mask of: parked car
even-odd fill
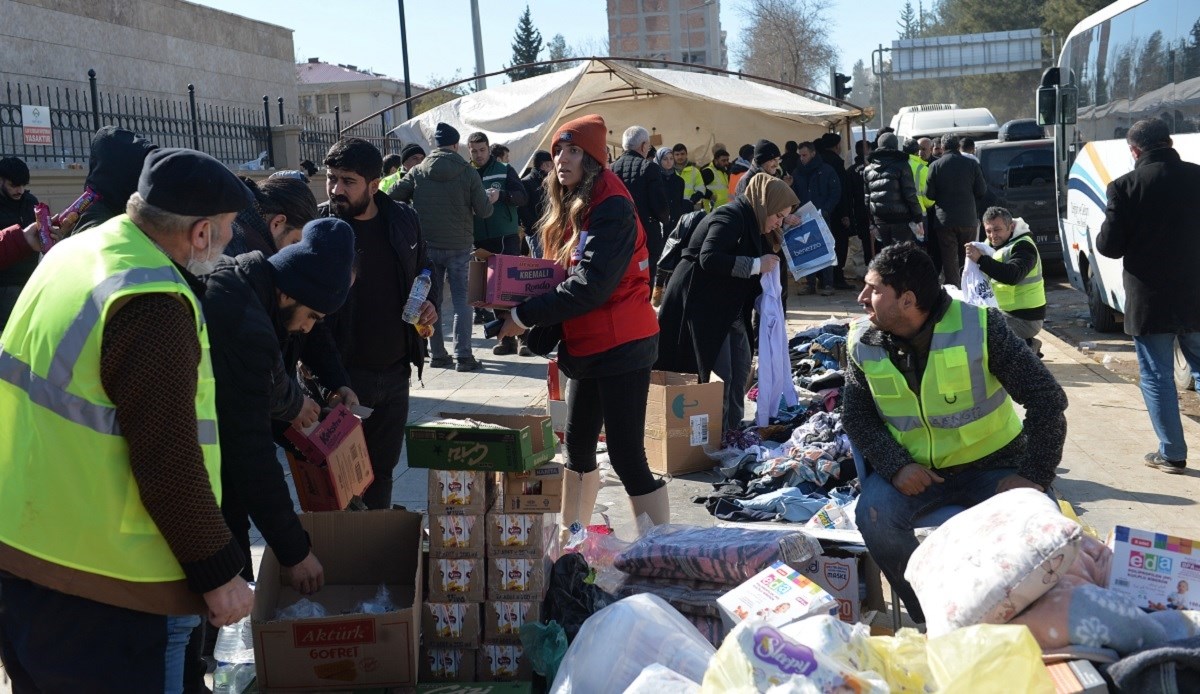
[[[978,143],[977,153],[987,186],[983,207],[998,205],[1009,210],[1013,216],[1023,218],[1030,228],[1045,265],[1056,266],[1062,260],[1062,249],[1059,239],[1057,213],[1054,188],[1053,140],[1047,139],[1036,140],[992,141]]]

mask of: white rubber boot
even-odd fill
[[[669,499],[666,484],[664,484],[654,491],[643,495],[629,497],[635,519],[635,523],[642,514],[646,514],[654,525],[662,525],[670,522]]]
[[[560,512],[560,545],[565,543],[570,537],[570,526],[576,522],[585,527],[590,524],[591,517],[594,510],[600,485],[600,474],[598,469],[587,473],[580,473],[567,469],[563,481],[562,502]]]

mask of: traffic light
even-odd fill
[[[834,78],[834,94],[835,98],[844,100],[853,89],[850,85],[851,77],[841,73],[835,73]]]

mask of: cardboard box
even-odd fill
[[[487,533],[487,526],[484,515],[450,515],[429,516],[429,551],[431,558],[469,558],[482,559],[485,555],[485,540]]]
[[[824,555],[816,557],[801,568],[801,572],[834,597],[838,603],[838,616],[843,622],[854,623],[864,621],[864,612],[885,609],[880,572],[874,561],[866,551],[857,552],[836,548],[827,548]]]
[[[1093,664],[1086,660],[1075,660],[1073,661],[1054,663],[1047,666],[1047,670],[1055,687],[1056,694],[1105,694],[1109,691],[1106,683]]]
[[[477,603],[436,603],[428,602],[423,605],[422,614],[422,637],[425,645],[447,648],[457,648],[474,649],[479,647],[481,634],[483,630],[481,624],[481,605]]]
[[[495,498],[495,482],[492,474],[480,471],[462,470],[431,470],[428,474],[427,511],[428,515],[453,514],[478,515],[485,513],[490,509]]]
[[[469,683],[434,683],[418,685],[416,691],[425,694],[532,694],[532,682],[471,682]]]
[[[711,469],[715,464],[705,452],[705,447],[719,448],[722,432],[724,399],[722,382],[716,378],[708,384],[699,384],[697,375],[655,371],[651,375],[651,382],[647,405],[645,443],[650,469],[655,473],[676,475]]]
[[[549,417],[541,416],[441,413],[440,417],[454,419],[468,419],[498,425],[502,428],[466,428],[429,424],[407,425],[406,432],[409,467],[451,470],[518,471],[530,470],[551,460],[557,451]]]
[[[401,510],[379,510],[366,512],[301,514],[300,521],[310,536],[313,552],[321,558],[327,584],[315,598],[332,616],[291,620],[273,619],[279,608],[290,606],[303,597],[284,584],[278,559],[268,547],[260,565],[252,621],[258,689],[265,692],[323,691],[372,687],[412,687],[417,682],[420,613],[422,602],[421,515]],[[380,585],[386,585],[398,610],[371,614],[352,611],[364,600],[374,599]]]
[[[485,560],[478,558],[435,558],[431,556],[429,564],[429,594],[428,599],[432,602],[483,602],[486,595]]]
[[[482,261],[474,258],[468,265],[468,303],[481,308],[510,308],[518,305],[525,300],[551,291],[566,278],[566,271],[554,261],[540,258],[492,254]]]
[[[540,601],[487,601],[483,607],[483,634],[486,641],[497,643],[520,643],[519,628],[526,623],[537,623],[540,619]]]
[[[520,644],[504,643],[486,643],[478,650],[477,678],[482,681],[523,681],[532,679],[532,669],[528,661],[524,658],[523,649]]]
[[[471,682],[475,680],[478,660],[477,649],[470,649],[435,646],[422,647],[421,657],[420,678],[422,682]]]
[[[838,615],[838,603],[829,593],[794,569],[780,561],[776,561],[769,567],[720,597],[717,602],[724,621],[731,627],[748,618],[759,618],[774,626],[780,626],[817,614]]]
[[[566,400],[573,385],[572,380],[561,374],[556,359],[552,359],[548,362],[547,373],[547,385],[548,389],[547,412],[551,419],[552,429],[559,443],[564,443],[568,412]],[[606,441],[606,434],[602,425],[598,441]]]
[[[1134,599],[1144,609],[1152,610],[1173,609],[1200,610],[1200,543],[1187,539],[1117,525],[1111,532],[1108,543],[1113,552],[1109,585],[1110,589]]]
[[[494,510],[486,515],[486,549],[488,558],[504,556],[538,558],[545,555],[550,547],[553,533],[558,533],[557,515],[538,513],[515,513],[502,510]]]
[[[540,601],[544,595],[547,558],[541,557],[489,557],[487,561],[488,580],[487,585],[487,601]]]
[[[530,471],[518,473],[501,473],[499,497],[501,501],[499,505],[501,510],[508,512],[558,513],[561,508],[563,482],[566,468],[560,463],[551,461]]]
[[[284,435],[300,455],[288,450],[287,456],[302,510],[307,512],[334,511],[345,509],[353,498],[362,494],[374,479],[360,419],[339,403],[316,427],[303,431],[290,426]]]

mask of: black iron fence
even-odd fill
[[[382,121],[362,124],[341,134],[340,107],[335,107],[333,121],[309,116],[292,117],[289,122],[303,126],[300,136],[301,157],[316,163],[319,167],[330,147],[341,137],[357,137],[368,141],[375,145],[384,156],[394,153],[398,154],[404,145],[401,141],[386,134],[390,128]]]
[[[270,134],[270,111],[268,98],[264,96],[262,110],[212,104],[199,100],[191,84],[185,98],[169,99],[122,95],[99,91],[94,70],[89,72],[89,89],[82,89],[6,82],[0,105],[0,156],[17,156],[34,168],[62,168],[86,166],[93,134],[100,126],[113,125],[131,130],[164,147],[188,147],[206,152],[232,168],[252,169],[272,167],[274,157]],[[52,137],[51,144],[26,145],[24,140],[22,105],[48,107]]]

